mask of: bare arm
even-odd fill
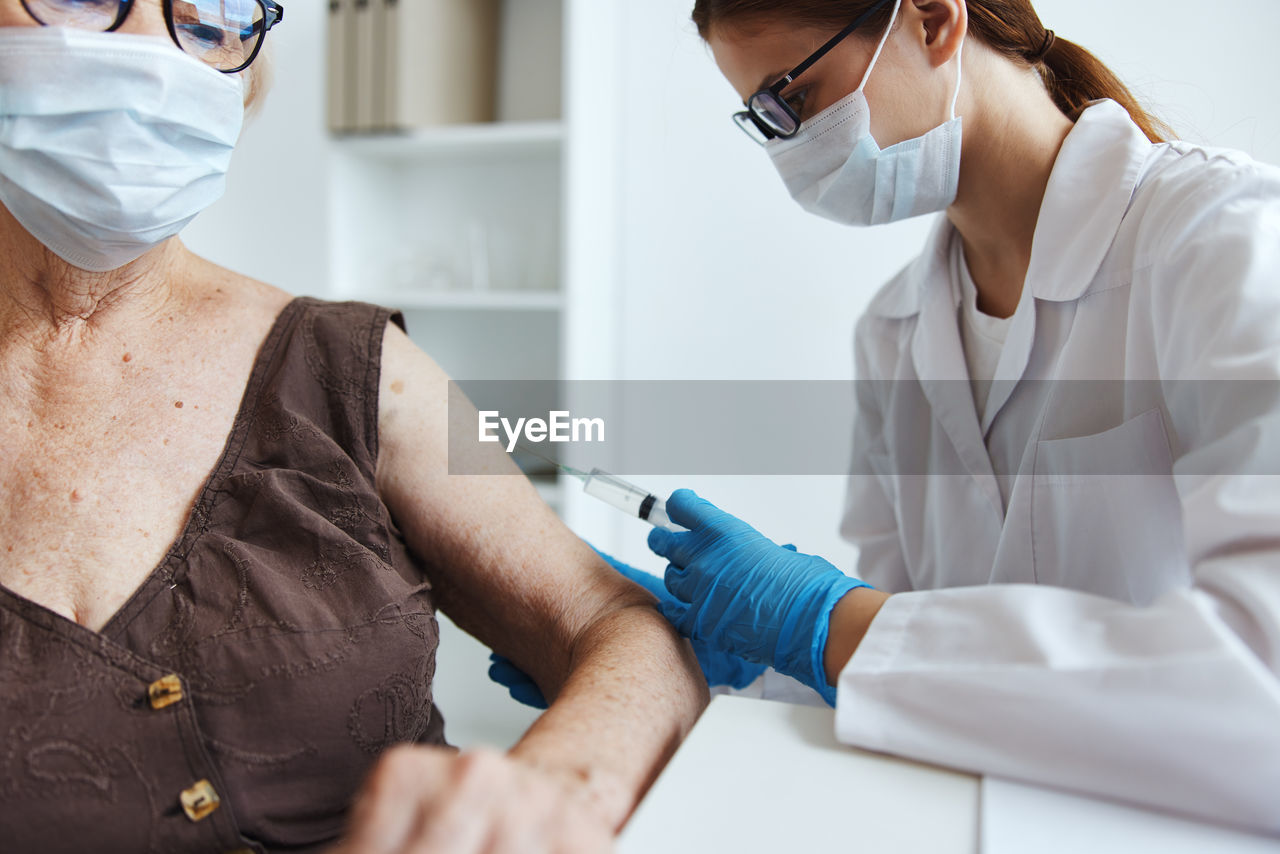
[[[707,700],[707,689],[690,648],[658,613],[650,594],[618,575],[560,521],[498,446],[481,464],[496,476],[448,474],[448,377],[395,327],[388,327],[384,344],[380,415],[379,489],[410,545],[428,565],[438,604],[457,624],[529,673],[552,704],[508,756],[521,767],[552,779],[613,832],[620,828],[641,796],[693,724]]]

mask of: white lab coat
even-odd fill
[[[956,230],[943,218],[921,257],[882,289],[857,327],[856,364],[859,382],[853,469],[842,531],[860,550],[857,575],[895,595],[884,607],[838,681],[837,735],[846,743],[973,771],[1170,809],[1280,833],[1280,223],[1280,171],[1239,154],[1183,144],[1151,145],[1114,101],[1090,105],[1064,143],[1041,209],[1024,293],[1003,352],[983,425],[977,422],[960,341],[950,248]]]

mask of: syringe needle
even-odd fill
[[[584,482],[588,480],[590,476],[586,473],[572,467],[549,458],[533,450],[523,443],[517,443],[516,447],[533,456],[555,467],[564,473],[574,477]]]
[[[518,448],[531,455],[582,481],[586,493],[595,497],[633,517],[649,522],[652,526],[665,528],[675,531],[686,531],[683,527],[673,523],[667,515],[664,501],[646,490],[597,468],[587,473],[551,459],[521,443],[517,443]]]

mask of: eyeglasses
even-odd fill
[[[258,55],[267,31],[283,20],[283,7],[274,0],[163,0],[165,19],[171,37],[180,49],[221,72],[236,73],[248,67]],[[59,26],[103,32],[115,31],[124,24],[136,0],[21,0],[23,7],[34,20],[45,26]]]
[[[872,15],[885,5],[890,0],[880,0],[773,85],[757,92],[747,101],[747,110],[735,113],[732,118],[748,135],[762,145],[773,139],[789,139],[797,134],[802,123],[801,118],[782,95],[782,91],[862,25]]]

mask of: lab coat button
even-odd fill
[[[180,793],[180,799],[184,812],[191,821],[198,822],[206,818],[218,809],[220,805],[220,798],[208,780],[200,780],[189,788]]]
[[[153,709],[159,710],[182,701],[184,696],[180,678],[176,675],[170,674],[152,683],[148,688],[148,698]]]

